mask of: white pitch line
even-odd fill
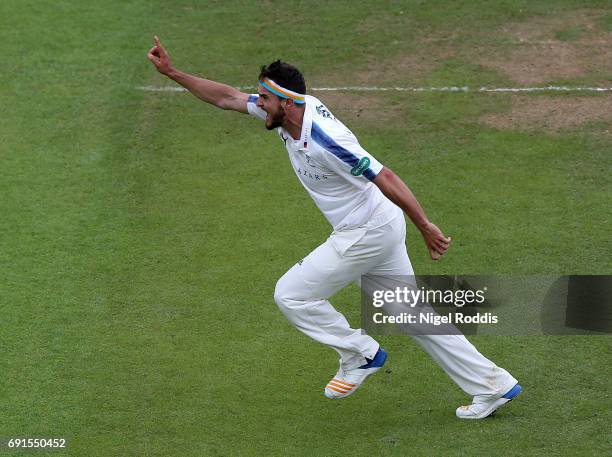
[[[486,87],[472,88],[465,86],[433,87],[379,87],[357,86],[346,86],[342,87],[324,87],[312,88],[313,91],[352,91],[375,92],[464,92],[494,92],[504,93],[508,92],[512,93],[529,92],[545,92],[549,91],[556,92],[612,92],[612,87],[590,87],[568,86],[519,87],[517,88],[507,87]],[[138,90],[154,92],[186,92],[186,88],[175,86],[137,86]],[[256,86],[238,86],[237,89],[242,90],[255,90]]]
[[[518,88],[493,88],[481,87],[477,92],[537,92],[548,91],[571,92],[587,91],[590,92],[608,92],[612,91],[612,88],[602,87],[584,87],[562,86],[548,86],[544,87]]]

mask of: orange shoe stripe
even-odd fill
[[[337,383],[345,385],[349,387],[353,387],[356,385],[354,384],[348,383],[335,378],[331,381],[333,381]]]
[[[336,383],[332,381],[327,385],[329,386],[333,386],[348,392],[349,391],[353,390],[353,388],[350,388]]]
[[[327,388],[331,390],[335,391],[342,394],[347,393],[347,391],[342,390],[335,388],[335,387],[328,384]]]

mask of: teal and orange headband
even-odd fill
[[[259,83],[268,90],[278,96],[285,99],[289,99],[293,100],[297,104],[305,104],[305,95],[292,91],[288,89],[284,88],[272,80],[266,77],[259,81]]]

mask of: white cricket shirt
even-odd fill
[[[280,126],[277,131],[288,152],[291,163],[297,176],[318,207],[336,231],[348,230],[366,225],[382,225],[397,215],[397,207],[384,196],[378,187],[371,182],[382,169],[383,165],[361,147],[356,137],[343,123],[336,119],[323,103],[314,96],[305,95],[305,108],[301,136],[298,140],[294,140],[288,132]],[[264,120],[268,114],[256,105],[258,94],[249,95],[247,107],[250,115]]]

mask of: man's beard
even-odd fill
[[[269,126],[267,122],[266,123],[266,129],[268,130],[272,130],[282,126],[282,123],[284,119],[284,114],[285,113],[281,112],[276,116],[274,117],[270,117],[271,124],[270,122]]]

